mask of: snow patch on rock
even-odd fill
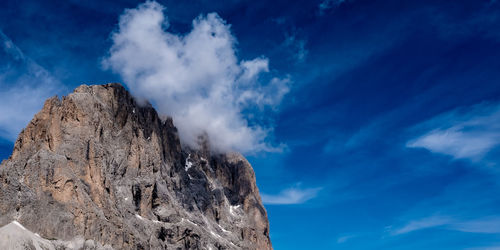
[[[185,166],[185,170],[186,172],[191,168],[193,164],[190,160],[190,158],[191,154],[190,153],[186,159]]]

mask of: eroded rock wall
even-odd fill
[[[253,169],[246,159],[238,153],[219,154],[211,153],[207,145],[195,150],[182,147],[175,127],[171,118],[161,119],[151,105],[142,106],[119,84],[89,86],[83,85],[61,100],[56,97],[47,100],[43,108],[20,134],[17,140],[11,157],[0,165],[0,227],[16,219],[30,230],[47,239],[69,240],[80,237],[119,249],[247,249],[271,249],[268,219],[257,189]]]

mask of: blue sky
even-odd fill
[[[161,112],[173,115],[184,126],[185,144],[193,143],[187,137],[201,129],[192,123],[195,116],[210,125],[215,115],[222,125],[207,133],[225,137],[214,139],[214,146],[222,150],[236,149],[245,152],[256,172],[258,185],[269,215],[271,239],[275,249],[500,249],[500,48],[500,4],[496,1],[369,1],[347,0],[295,1],[162,1],[145,3],[122,0],[116,1],[1,1],[0,13],[0,159],[8,158],[17,134],[41,107],[46,97],[70,93],[77,85],[122,82],[135,94],[151,101]],[[179,55],[175,60],[168,56],[170,52]],[[209,27],[213,33],[204,33],[204,27]],[[221,88],[225,97],[217,100]],[[201,110],[191,103],[203,103]]]

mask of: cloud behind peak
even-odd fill
[[[168,19],[164,14],[165,8],[157,2],[149,1],[133,9],[128,9],[121,15],[118,28],[111,36],[113,43],[108,55],[103,61],[104,67],[110,69],[121,76],[134,95],[151,100],[161,113],[172,116],[179,131],[182,142],[192,147],[197,147],[198,135],[207,134],[212,148],[217,151],[228,151],[235,150],[248,153],[259,151],[272,151],[278,149],[266,141],[273,128],[262,125],[251,125],[243,114],[246,109],[260,110],[264,107],[276,107],[289,89],[290,80],[286,77],[282,78],[271,74],[269,68],[269,60],[264,56],[249,60],[239,60],[236,53],[236,39],[231,32],[230,27],[217,13],[201,15],[192,21],[192,30],[186,34],[175,34],[168,31],[169,26]]]

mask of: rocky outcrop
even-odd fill
[[[24,227],[46,239],[70,241],[78,237],[118,249],[271,249],[268,219],[257,189],[253,169],[244,157],[236,153],[219,154],[210,151],[207,143],[202,143],[200,149],[182,148],[173,120],[169,118],[162,119],[150,105],[141,105],[119,84],[89,86],[83,85],[61,100],[56,97],[47,100],[43,108],[20,134],[15,144],[12,156],[0,164],[0,227],[18,220]]]
[[[91,240],[86,240],[80,237],[77,237],[70,241],[63,241],[54,239],[50,240],[42,238],[39,234],[33,233],[16,221],[14,221],[0,228],[0,249],[7,250],[24,250],[28,249],[43,250],[77,249],[96,250],[112,250],[112,247],[108,245],[104,246]]]

